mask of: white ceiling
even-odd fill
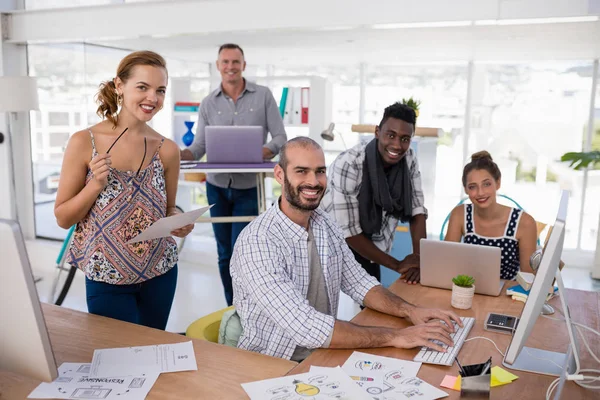
[[[419,62],[451,62],[472,60],[483,61],[555,60],[586,60],[600,57],[600,22],[586,22],[517,26],[481,26],[380,30],[365,28],[336,31],[326,31],[311,29],[284,29],[264,31],[184,35],[161,38],[146,37],[118,40],[88,41],[93,43],[130,49],[150,49],[171,57],[204,62],[214,62],[219,44],[227,42],[239,43],[244,49],[248,63],[283,64],[294,63],[298,64],[333,63],[338,64],[364,62],[384,64]]]
[[[12,13],[6,41],[14,43],[65,42],[81,41],[128,49],[152,49],[168,56],[192,61],[211,62],[215,60],[217,47],[224,42],[239,43],[245,50],[249,64],[298,64],[367,62],[381,64],[413,62],[498,61],[543,60],[586,60],[600,57],[600,22],[557,23],[547,24],[480,26],[473,22],[494,20],[505,22],[512,19],[594,17],[600,14],[600,0],[300,0],[176,0],[172,1],[141,2],[65,9],[39,10]],[[374,25],[396,23],[412,24],[428,22],[466,24],[470,26],[386,29],[373,29]]]

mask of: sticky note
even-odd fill
[[[461,389],[461,376],[457,376],[457,378],[453,387],[453,391],[454,390],[460,391]]]
[[[455,383],[456,385],[457,378],[456,376],[446,375],[442,382],[441,382],[440,386],[451,389],[454,389]]]
[[[491,379],[491,387],[494,387],[510,383],[519,377],[505,370],[498,366],[494,366],[491,371],[492,376]]]

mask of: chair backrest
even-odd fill
[[[451,210],[446,217],[442,225],[439,237],[439,241],[444,241],[446,225],[448,224],[451,213]],[[508,200],[514,204],[518,208],[525,211],[523,207],[514,199],[506,195],[502,194],[498,194],[497,196]],[[538,238],[537,241],[538,247],[540,244],[539,235],[546,225],[545,224],[536,222]],[[460,200],[455,207],[463,204],[469,200],[468,197]]]

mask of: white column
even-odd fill
[[[469,61],[468,65],[467,76],[467,91],[464,122],[463,129],[463,163],[465,164],[468,160],[470,153],[469,148],[471,124],[471,113],[472,105],[473,89],[473,85],[474,65],[473,61]]]
[[[540,154],[537,159],[536,170],[536,185],[542,187],[546,185],[547,176],[548,158],[544,155]]]
[[[359,66],[359,83],[360,87],[359,92],[359,124],[364,124],[366,109],[366,80],[367,64],[363,62]]]
[[[29,113],[0,113],[0,130],[4,135],[4,141],[0,146],[0,218],[8,218],[15,219],[17,215],[24,235],[27,240],[35,237],[33,194],[33,180],[32,176]],[[13,44],[7,44],[0,35],[0,75],[27,75],[27,68],[26,47]],[[6,11],[24,9],[24,0],[0,0],[0,10]],[[4,32],[8,27],[3,25],[7,21],[0,16],[0,32]],[[9,127],[12,132],[9,136]],[[15,189],[13,191],[13,180]],[[8,149],[12,149],[11,154]]]
[[[597,88],[597,83],[599,71],[599,61],[597,58],[594,62],[592,80],[589,114],[587,126],[587,134],[583,146],[583,151],[587,152],[591,151],[591,147],[594,130],[595,114],[595,100]],[[579,228],[577,236],[577,250],[581,249],[581,240],[585,206],[585,201],[588,183],[588,174],[589,168],[584,169],[581,203],[579,221]],[[596,274],[600,275],[600,266],[595,266],[599,269]],[[597,233],[600,237],[600,232]],[[598,254],[598,249],[595,250]]]
[[[17,219],[20,224],[25,238],[32,240],[35,236],[33,190],[33,177],[31,159],[31,138],[29,118],[29,113],[24,112],[18,113],[3,113],[0,120],[0,129],[5,135],[5,142],[0,145],[0,217],[4,218]],[[27,75],[27,67],[26,46],[0,43],[0,75],[12,76]],[[11,149],[12,154],[8,154]]]

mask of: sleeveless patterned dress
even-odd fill
[[[161,217],[165,217],[167,202],[164,167],[159,156],[159,150],[164,142],[163,138],[149,165],[140,171],[138,176],[132,171],[121,171],[111,167],[108,177],[108,184],[103,190],[86,216],[77,224],[67,258],[67,262],[83,271],[88,279],[118,285],[126,285],[140,283],[166,273],[175,265],[178,259],[177,246],[172,237],[149,240],[131,244],[126,243]],[[93,135],[90,129],[93,152],[92,158],[98,155]],[[93,178],[91,170],[87,171],[86,184]]]

